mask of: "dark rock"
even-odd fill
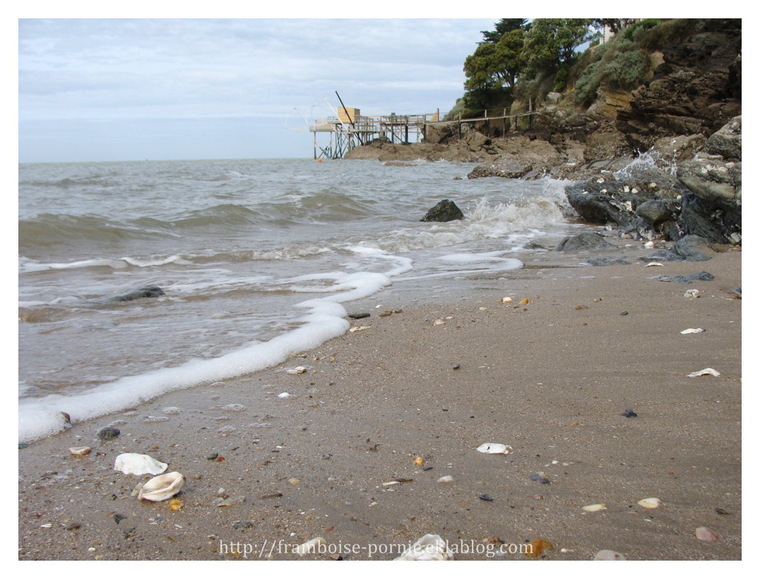
[[[616,247],[606,241],[601,235],[594,233],[582,233],[575,236],[566,238],[558,244],[554,251],[575,251],[591,249],[608,249]]]
[[[365,318],[370,317],[371,313],[362,312],[364,313],[356,313],[350,314],[347,316],[351,319],[361,319]]]
[[[119,294],[113,297],[113,300],[121,302],[130,301],[143,298],[152,298],[165,295],[165,292],[159,286],[147,286]]]
[[[482,494],[477,497],[481,500],[489,502],[493,501],[493,499],[490,495],[486,494]]]
[[[654,229],[658,229],[664,222],[674,222],[677,217],[678,211],[680,204],[677,200],[648,200],[640,204],[636,207],[635,214],[650,223]]]
[[[630,265],[630,261],[622,257],[597,256],[586,260],[590,265],[595,266],[623,265]]]
[[[714,280],[714,276],[708,272],[701,272],[685,276],[667,276],[663,275],[652,278],[658,281],[681,283],[691,283],[695,281],[710,281]]]
[[[446,222],[454,220],[460,220],[464,218],[464,215],[455,203],[449,200],[442,200],[427,212],[425,216],[420,220],[424,222]]]
[[[631,224],[636,216],[633,210],[638,200],[633,193],[625,192],[623,184],[597,179],[593,179],[585,183],[574,184],[566,188],[566,195],[570,204],[587,223],[602,224],[613,223],[620,226],[626,226]]]
[[[110,427],[105,427],[97,432],[97,437],[102,440],[111,440],[116,438],[120,435],[120,431],[118,428]]]
[[[705,149],[709,154],[718,155],[727,160],[740,161],[742,158],[742,117],[740,116],[733,119],[709,137]]]

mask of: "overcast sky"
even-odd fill
[[[475,50],[484,30],[491,30],[499,17],[474,19],[284,19],[280,18],[186,19],[93,19],[89,18],[19,19],[19,162],[136,160],[149,159],[246,158],[311,157],[313,150],[312,134],[306,130],[307,122],[333,115],[339,104],[336,90],[346,105],[369,115],[447,112],[463,94],[463,60]]]

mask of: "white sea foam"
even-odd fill
[[[166,393],[247,374],[281,363],[292,353],[313,349],[328,340],[340,336],[348,330],[347,313],[341,303],[350,301],[371,295],[391,282],[386,275],[369,272],[353,274],[314,276],[303,276],[305,282],[310,277],[326,277],[336,282],[329,287],[330,295],[301,302],[295,307],[309,309],[308,313],[301,319],[302,325],[266,342],[256,343],[214,359],[195,359],[176,367],[162,369],[135,376],[126,377],[100,386],[88,392],[72,395],[50,395],[42,398],[22,399],[19,404],[19,441],[26,442],[51,435],[65,428],[62,412],[67,413],[73,421],[88,420],[145,402]]]

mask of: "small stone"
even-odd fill
[[[233,528],[238,529],[245,529],[250,528],[254,526],[254,523],[251,521],[235,521],[237,522],[233,523]]]
[[[725,509],[724,509],[720,507],[716,507],[715,510],[717,514],[722,515],[730,515],[731,513]]]
[[[597,552],[593,560],[609,560],[613,561],[626,560],[626,558],[621,553],[611,550],[604,549]]]
[[[97,436],[102,440],[111,440],[116,438],[120,435],[120,431],[118,428],[110,427],[105,427],[97,432]]]
[[[718,535],[708,528],[706,527],[698,527],[695,532],[697,538],[704,541],[713,542],[719,539]]]
[[[348,317],[351,319],[361,319],[365,318],[370,317],[371,313],[357,313],[353,314],[349,314]]]
[[[635,417],[639,416],[632,409],[628,408],[620,415],[629,418]]]
[[[486,494],[482,494],[477,497],[481,500],[488,502],[494,501],[493,500],[493,499],[490,495]]]

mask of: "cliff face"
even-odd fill
[[[382,161],[424,159],[482,163],[475,176],[505,176],[513,178],[537,178],[548,174],[555,177],[577,179],[593,175],[599,171],[620,169],[641,153],[654,149],[666,155],[670,161],[689,155],[713,133],[741,113],[741,20],[694,20],[681,27],[679,36],[659,39],[656,47],[650,50],[651,72],[650,79],[632,91],[600,88],[596,102],[586,109],[578,109],[574,103],[572,89],[564,94],[552,93],[539,108],[530,129],[513,129],[504,136],[485,123],[474,122],[460,128],[455,124],[430,131],[424,144],[403,145],[377,142],[350,152],[346,158],[378,159]],[[678,138],[676,150],[671,142]]]
[[[674,43],[659,50],[660,63],[654,68],[652,80],[632,92],[629,105],[619,110],[616,117],[616,127],[624,136],[632,149],[647,151],[659,138],[674,135],[701,134],[707,137],[724,125],[732,118],[741,114],[741,20],[701,20],[695,22],[693,33],[682,42]]]

